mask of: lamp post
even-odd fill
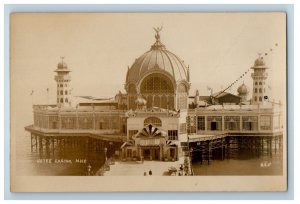
[[[109,154],[111,155],[113,151],[112,152],[113,148],[112,150],[113,142],[109,142]]]
[[[105,146],[104,150],[105,156],[105,161],[107,161],[107,148]]]

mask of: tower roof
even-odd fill
[[[254,66],[250,68],[253,68],[251,69],[256,68],[260,68],[267,69],[266,64],[263,57],[262,58],[260,53],[259,56],[256,60],[255,59]]]
[[[61,61],[57,64],[57,70],[56,68],[55,72],[70,72],[70,70],[69,70],[67,65],[65,61],[64,62],[64,57],[61,57]]]

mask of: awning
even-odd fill
[[[148,125],[147,125],[133,137],[136,138],[165,138],[167,137],[167,133],[164,131],[156,127],[151,124],[150,124]]]
[[[169,140],[167,142],[166,140],[166,145],[169,146],[178,146],[173,142],[175,141]]]

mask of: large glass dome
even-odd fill
[[[187,109],[187,101],[189,86],[189,69],[179,57],[167,50],[160,40],[159,31],[156,30],[156,42],[152,45],[150,50],[138,58],[127,72],[125,88],[128,94],[128,109],[137,109],[136,101],[139,96],[146,100],[147,109],[151,109],[155,107],[166,109]]]
[[[152,45],[150,50],[135,60],[135,61],[131,67],[128,71],[126,79],[126,83],[134,82],[133,83],[137,82],[146,74],[151,71],[155,71],[157,69],[164,71],[169,74],[176,81],[184,80],[188,80],[188,69],[180,58],[171,52],[167,50],[163,44],[161,43],[159,34],[156,34],[156,42]]]

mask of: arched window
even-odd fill
[[[167,96],[174,96],[174,88],[172,81],[166,76],[162,74],[158,73],[153,73],[144,78],[140,85],[140,92],[144,97],[147,101],[147,108],[151,109],[152,108],[154,107],[174,109],[174,97],[173,97],[171,102],[169,97],[169,105],[168,103]]]
[[[68,98],[67,99],[66,97],[65,102],[68,103]]]
[[[57,91],[57,95],[59,95],[59,91]]]
[[[63,87],[63,84],[60,84],[60,87]]]
[[[60,102],[63,103],[63,98],[62,99],[61,97]]]
[[[260,103],[262,101],[262,97],[260,95],[259,99]]]
[[[259,88],[259,93],[262,93],[262,88]]]
[[[182,93],[187,92],[186,86],[184,84],[180,84],[178,87],[178,92]]]
[[[69,94],[68,93],[67,89],[65,92],[65,95]]]
[[[257,81],[256,83],[255,81],[255,85],[258,85]]]
[[[145,119],[144,122],[144,126],[151,124],[155,126],[159,126],[158,127],[162,126],[162,123],[160,119],[156,117],[149,117]]]
[[[161,74],[151,74],[144,79],[141,85],[141,93],[165,93],[163,94],[170,93],[174,93],[174,91],[172,83],[170,79],[165,76]]]
[[[61,95],[63,95],[63,91],[61,89],[60,94]]]
[[[257,88],[255,88],[255,93],[257,93]]]
[[[255,95],[254,100],[255,101],[257,101],[257,97]]]
[[[259,82],[259,85],[262,85],[262,82]]]

